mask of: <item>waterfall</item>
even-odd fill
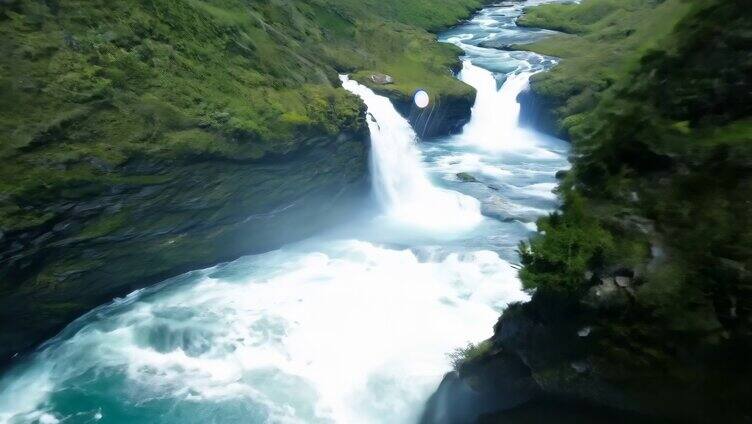
[[[477,92],[476,101],[472,109],[472,119],[465,127],[462,133],[461,138],[470,144],[490,150],[506,150],[515,148],[515,139],[520,135],[519,130],[520,105],[517,100],[517,96],[528,87],[529,79],[533,72],[522,72],[509,74],[501,88],[497,90],[497,82],[494,76],[490,71],[474,65],[469,61],[464,61],[462,70],[459,77],[464,82],[474,87]]]
[[[371,137],[371,164],[374,193],[389,218],[399,223],[431,230],[444,230],[455,231],[471,228],[482,220],[479,203],[475,198],[456,192],[436,187],[428,178],[423,162],[423,158],[417,146],[417,136],[407,120],[397,112],[388,98],[376,94],[370,89],[343,75],[340,78],[345,89],[360,97],[367,106],[367,120]]]

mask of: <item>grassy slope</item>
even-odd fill
[[[100,303],[171,275],[277,245],[295,237],[294,228],[307,235],[319,222],[337,219],[328,204],[347,197],[366,172],[363,116],[360,101],[339,88],[338,71],[375,70],[394,75],[397,89],[408,93],[422,85],[439,95],[471,91],[448,72],[458,52],[438,42],[428,30],[450,25],[481,4],[481,0],[362,1],[348,0],[122,0],[8,0],[0,2],[0,336],[0,361],[48,337],[72,319]]]
[[[580,6],[548,6],[532,10],[525,19],[526,23],[567,29],[581,34],[556,38],[529,46],[534,50],[564,57],[563,64],[533,84],[541,94],[559,100],[561,117],[574,141],[574,168],[561,187],[566,200],[565,213],[554,221],[543,220],[545,228],[576,226],[584,231],[564,238],[586,239],[598,245],[582,249],[568,282],[577,287],[594,251],[611,253],[598,261],[620,261],[637,266],[650,258],[648,238],[655,236],[671,247],[671,258],[679,262],[686,255],[701,257],[723,256],[737,262],[741,269],[752,265],[745,223],[746,202],[740,190],[746,190],[752,137],[750,98],[750,29],[739,3],[730,2],[722,7],[711,1],[680,2],[640,0],[618,6],[607,0],[588,0]],[[625,217],[643,218],[653,221],[659,229],[628,244],[630,234],[598,233],[599,228]],[[613,10],[594,20],[588,12],[605,3]],[[554,8],[565,24],[546,24]],[[528,267],[530,286],[538,286],[535,269]],[[534,243],[555,243],[550,235]],[[700,264],[687,263],[686,273]],[[672,239],[664,240],[664,232],[671,232]],[[665,30],[655,33],[658,23]],[[614,40],[610,34],[624,34]],[[577,50],[589,53],[578,56]]]
[[[752,19],[749,8],[740,1],[584,0],[581,5],[549,5],[527,11],[522,24],[562,30],[570,33],[523,47],[563,58],[561,65],[533,80],[533,89],[555,106],[560,125],[568,132],[573,144],[573,169],[559,187],[565,203],[562,211],[538,222],[541,234],[521,246],[523,284],[546,297],[560,298],[563,305],[580,298],[604,276],[622,267],[635,273],[637,284],[630,301],[615,311],[584,316],[597,328],[595,342],[585,349],[601,376],[627,390],[645,394],[645,384],[666,389],[663,408],[681,407],[678,395],[671,399],[672,390],[704,387],[705,399],[718,408],[745,409],[742,399],[748,395],[745,358],[752,350],[752,210],[748,199],[752,196]]]
[[[212,157],[254,161],[269,153],[280,154],[296,149],[295,140],[306,134],[334,134],[355,121],[359,108],[356,101],[336,88],[336,69],[372,69],[393,74],[398,83],[395,87],[407,91],[424,85],[439,93],[468,90],[452,79],[447,69],[457,56],[447,45],[438,45],[425,30],[451,24],[481,2],[477,0],[447,2],[436,0],[404,3],[397,1],[266,1],[249,3],[238,0],[206,1],[50,1],[16,0],[0,5],[0,76],[0,162],[0,228],[6,232],[39,224],[51,217],[39,210],[24,208],[29,202],[58,197],[67,190],[94,190],[125,177],[111,172],[135,157],[145,156],[176,160]]]
[[[598,101],[597,94],[608,88],[634,66],[641,53],[660,43],[689,8],[689,3],[679,0],[657,2],[653,0],[604,0],[600,1],[585,1],[581,5],[555,4],[530,9],[518,20],[521,25],[564,31],[566,35],[544,39],[536,43],[518,47],[561,58],[562,62],[554,71],[534,76],[532,81],[537,93],[556,100],[554,113],[560,122],[561,129],[566,133],[583,118],[582,113],[592,110]]]

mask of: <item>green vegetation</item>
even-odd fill
[[[554,213],[538,222],[539,230],[543,236],[534,238],[529,242],[521,242],[519,250],[523,267],[520,271],[520,277],[526,289],[537,289],[572,294],[582,290],[584,276],[586,272],[603,266],[607,259],[615,256],[614,237],[600,226],[584,209],[584,200],[576,193],[570,193],[561,213]]]
[[[465,347],[461,347],[456,349],[448,355],[454,369],[459,370],[463,364],[466,364],[483,357],[489,354],[493,346],[492,342],[489,339],[476,344],[468,343]]]
[[[749,24],[733,2],[721,6],[711,1],[677,2],[589,0],[580,5],[549,5],[533,9],[524,22],[541,26],[557,15],[567,23],[557,25],[581,34],[551,38],[526,47],[565,58],[560,66],[533,82],[535,92],[560,104],[561,118],[572,139],[575,156],[574,167],[562,183],[561,190],[565,203],[562,212],[540,221],[546,236],[522,245],[523,260],[527,266],[522,275],[531,288],[540,285],[533,280],[549,271],[572,278],[615,262],[634,267],[651,254],[628,236],[636,233],[647,244],[669,247],[672,260],[694,265],[718,263],[718,256],[736,262],[743,269],[752,257],[748,238],[746,190],[751,136],[749,95],[751,54],[743,48],[749,40]],[[655,37],[656,21],[678,23]],[[576,51],[617,55],[608,60],[585,54],[577,56]],[[641,221],[649,224],[636,231]],[[589,43],[598,48],[583,48]]]
[[[517,47],[561,58],[561,62],[553,72],[537,74],[532,79],[536,92],[543,96],[555,100],[551,106],[562,130],[571,134],[577,131],[576,126],[585,119],[583,114],[593,109],[598,101],[598,96],[635,67],[640,55],[661,42],[690,8],[690,3],[682,0],[657,1],[653,0],[595,1],[590,0],[579,5],[571,4],[552,4],[530,9],[520,19],[519,24],[564,31],[567,35],[548,38],[532,44]]]
[[[520,23],[560,30],[566,34],[519,47],[562,58],[561,64],[548,73],[534,76],[532,90],[552,107],[560,127],[572,140],[573,168],[559,185],[564,208],[539,222],[540,234],[519,247],[523,266],[520,273],[524,286],[535,293],[530,311],[555,299],[569,306],[553,321],[584,322],[596,330],[578,349],[577,358],[587,357],[598,375],[644,405],[652,413],[679,414],[683,402],[694,402],[712,413],[738,414],[749,394],[747,358],[752,351],[752,194],[752,10],[741,1],[681,0],[585,0],[580,4],[546,5],[529,10]],[[580,391],[577,395],[601,402],[596,393]],[[623,299],[608,305],[607,296]],[[621,288],[612,283],[620,275]]]
[[[211,157],[232,160],[257,160],[268,154],[283,154],[297,148],[299,138],[315,134],[336,134],[356,122],[360,112],[358,101],[337,88],[337,70],[379,70],[396,76],[395,90],[407,93],[422,85],[437,93],[468,92],[468,87],[455,81],[447,71],[457,56],[452,48],[434,43],[434,36],[425,31],[451,24],[482,2],[475,0],[455,2],[421,1],[405,3],[394,1],[266,1],[249,3],[238,0],[209,1],[185,0],[105,2],[13,0],[0,6],[0,51],[2,55],[0,87],[0,160],[4,161],[0,177],[0,227],[6,232],[50,219],[43,212],[24,208],[30,201],[56,197],[67,190],[86,190],[72,195],[87,196],[104,188],[103,173],[115,183],[124,177],[115,171],[134,158],[145,157],[169,160],[192,160]]]

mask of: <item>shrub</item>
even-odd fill
[[[584,199],[579,194],[569,191],[562,213],[556,212],[538,221],[539,234],[528,242],[522,241],[518,249],[523,267],[520,271],[520,278],[526,290],[543,290],[549,292],[564,294],[577,294],[587,287],[584,275],[589,270],[602,266],[606,258],[614,250],[614,242],[611,234],[602,227],[586,210]]]
[[[478,359],[489,353],[492,347],[492,343],[489,339],[476,344],[470,342],[465,347],[461,347],[456,349],[447,355],[449,358],[453,367],[457,371],[459,371],[460,367],[464,364]]]

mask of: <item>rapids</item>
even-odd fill
[[[79,319],[0,379],[0,422],[19,423],[151,422],[178,423],[412,423],[418,419],[426,400],[452,365],[448,354],[458,347],[489,337],[500,312],[508,303],[528,299],[515,275],[516,245],[535,230],[535,219],[557,206],[555,171],[568,167],[564,142],[518,126],[521,111],[516,99],[532,74],[553,65],[553,60],[526,52],[510,52],[478,47],[482,41],[524,42],[547,34],[513,25],[523,6],[513,3],[485,8],[469,21],[442,34],[441,41],[457,44],[464,50],[464,68],[458,77],[479,91],[471,120],[460,135],[422,144],[406,120],[398,114],[387,99],[343,76],[343,87],[364,100],[372,142],[373,200],[350,222],[317,237],[273,251],[182,275],[99,307]],[[477,182],[461,182],[457,173],[470,173]]]

